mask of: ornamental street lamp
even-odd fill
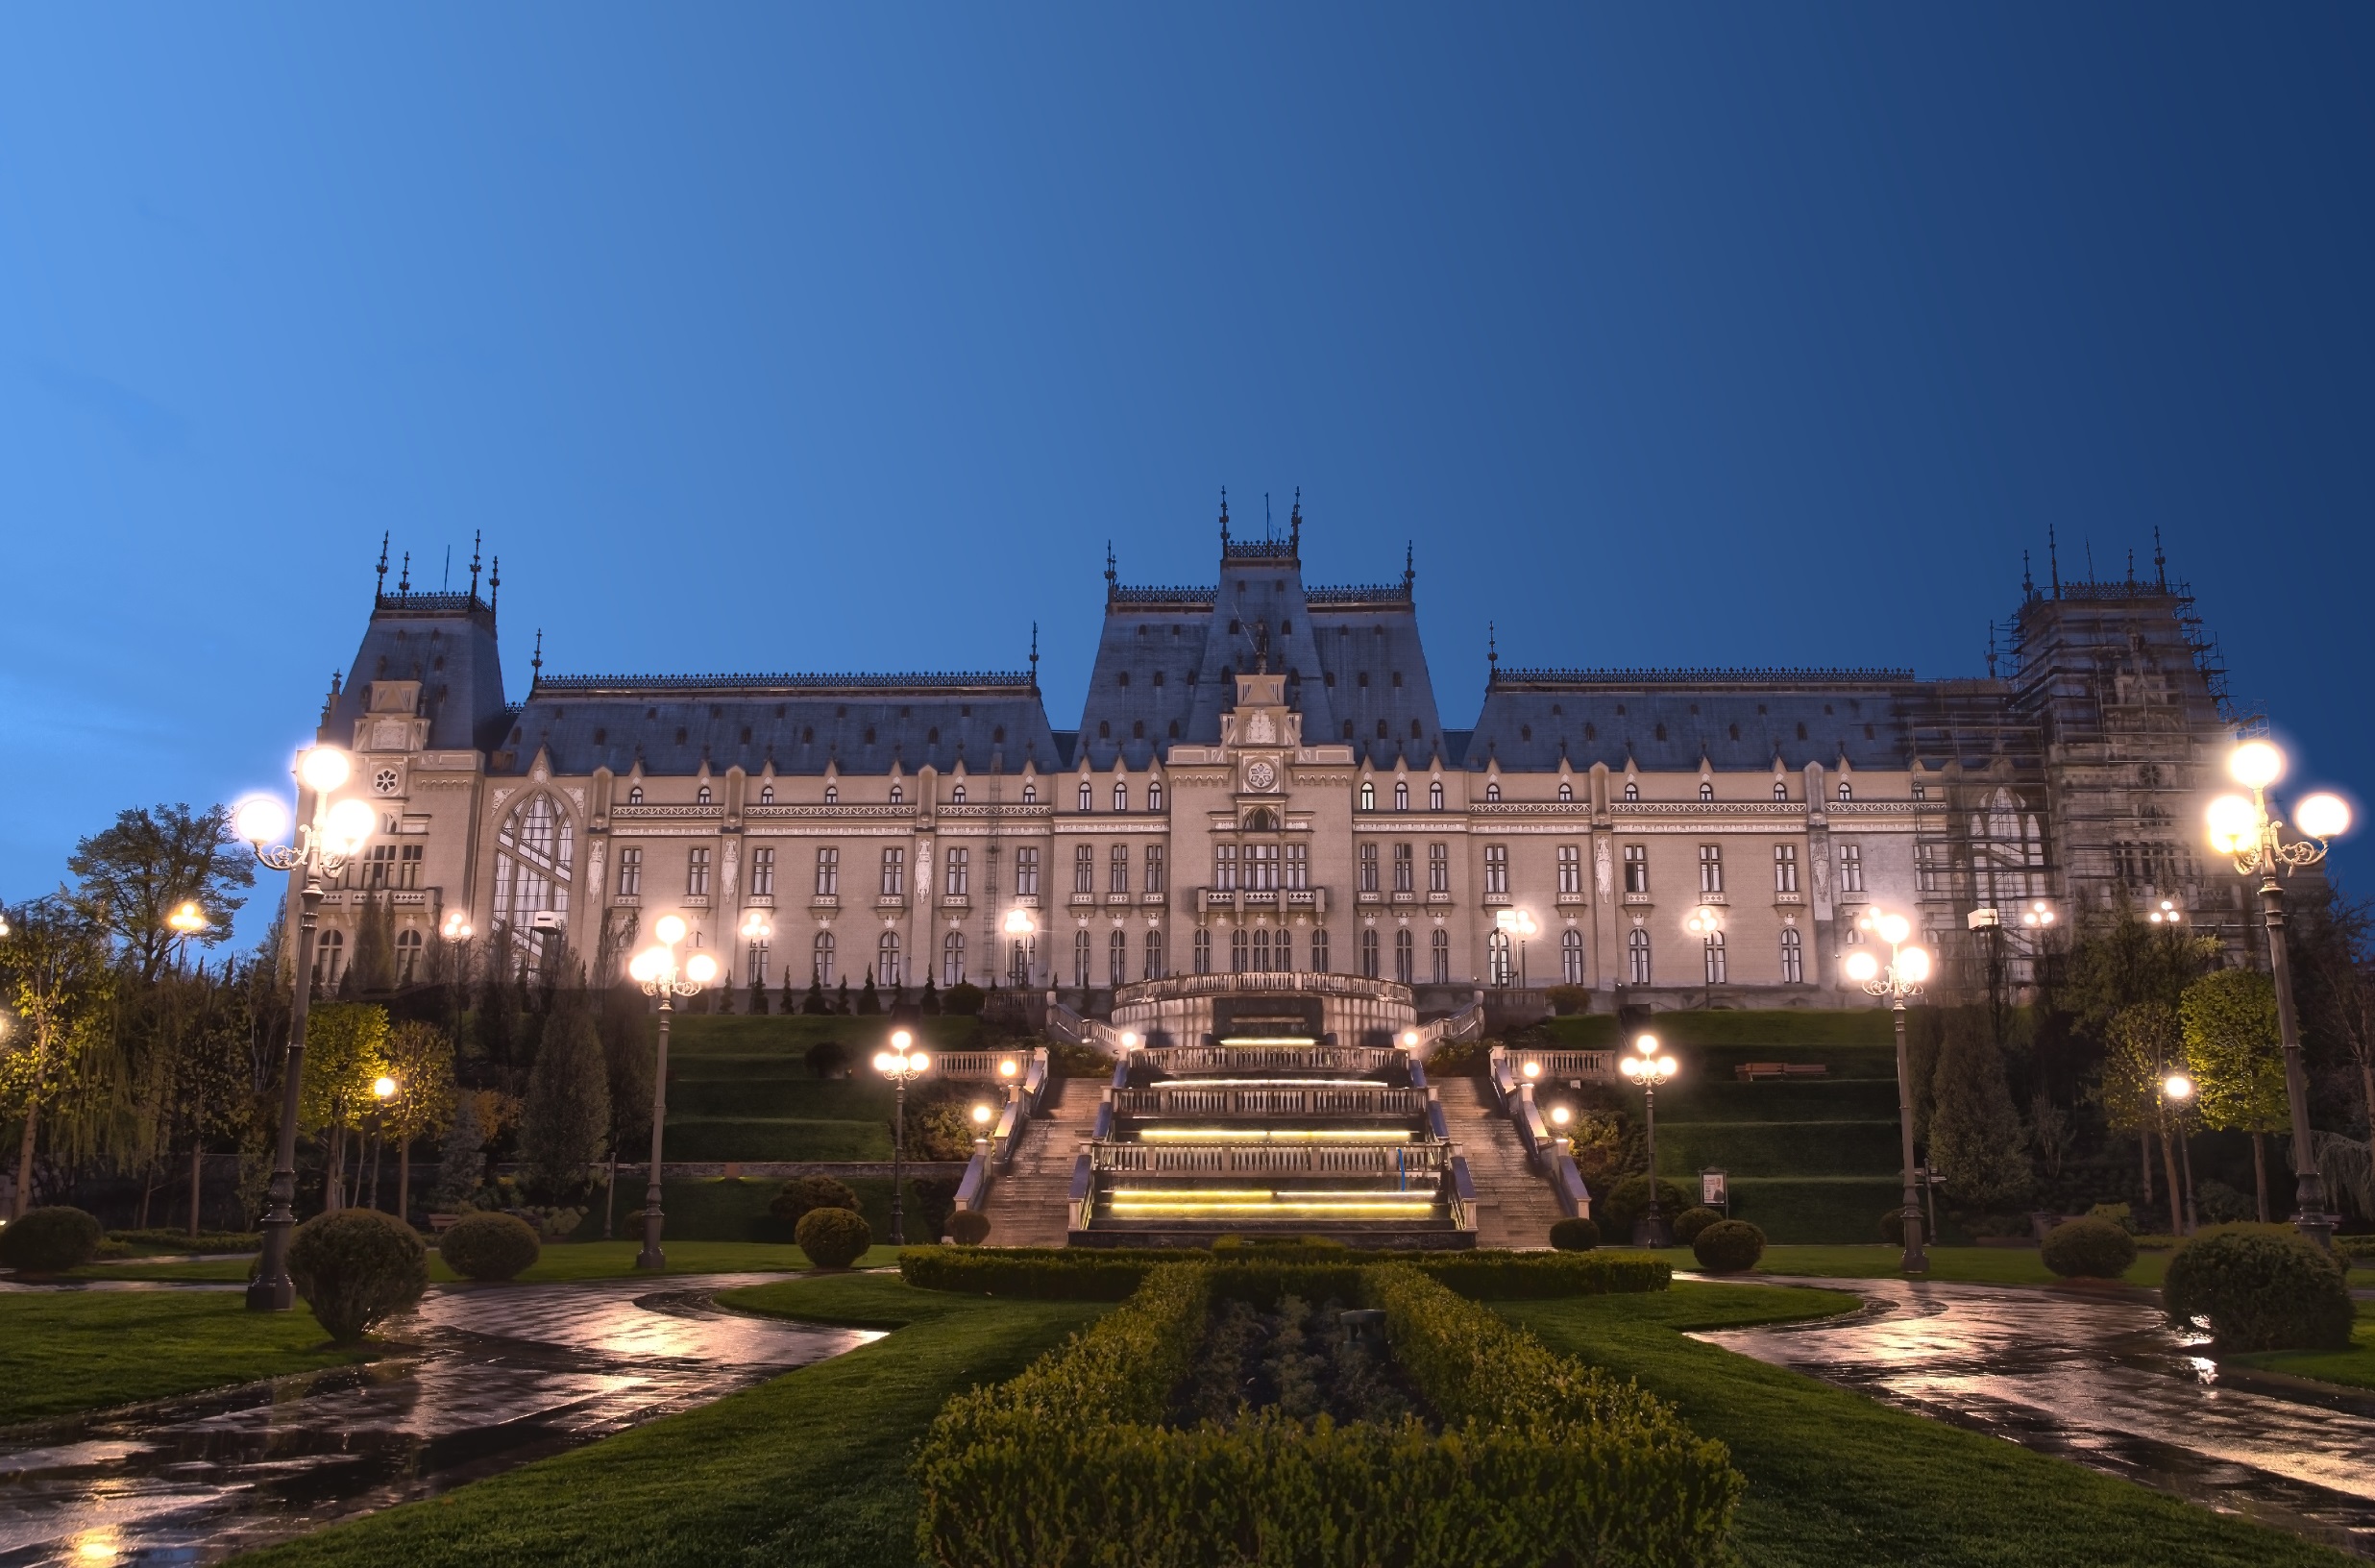
[[[915,1038],[909,1029],[895,1028],[889,1037],[892,1049],[874,1056],[872,1065],[894,1084],[894,1185],[891,1208],[891,1245],[904,1246],[902,1185],[904,1130],[904,1090],[910,1078],[921,1075],[930,1066],[926,1054],[911,1049]]]
[[[1861,948],[1848,955],[1842,967],[1849,979],[1861,985],[1868,993],[1888,999],[1893,1010],[1900,1109],[1900,1133],[1903,1177],[1901,1269],[1905,1272],[1926,1272],[1927,1261],[1922,1245],[1922,1218],[1918,1200],[1905,1015],[1905,999],[1919,994],[1931,970],[1930,953],[1919,946],[1904,945],[1912,927],[1903,916],[1873,909],[1857,921],[1858,929],[1877,936],[1891,947],[1891,960],[1884,971],[1873,954]]]
[[[1561,1104],[1550,1108],[1549,1119],[1555,1130],[1555,1137],[1564,1151],[1572,1158],[1573,1152],[1572,1137],[1567,1130],[1572,1119],[1572,1112],[1568,1106]]]
[[[2149,923],[2175,926],[2183,921],[2183,912],[2179,910],[2172,900],[2163,899],[2148,913]]]
[[[2184,1107],[2195,1091],[2193,1083],[2184,1072],[2171,1072],[2160,1080],[2156,1087],[2159,1094],[2165,1160],[2171,1142],[2170,1128],[2173,1122],[2176,1128],[2174,1140],[2185,1165],[2185,1200],[2181,1217],[2177,1168],[2172,1161],[2167,1171],[2173,1232],[2191,1235],[2199,1223],[2192,1212],[2190,1144],[2183,1122]]]
[[[2285,1066],[2296,1183],[2296,1228],[2320,1246],[2330,1248],[2336,1218],[2327,1209],[2323,1179],[2313,1155],[2306,1078],[2285,937],[2286,921],[2279,871],[2302,870],[2325,858],[2329,841],[2349,830],[2351,808],[2333,793],[2312,794],[2295,806],[2295,825],[2304,837],[2287,840],[2280,831],[2285,824],[2269,809],[2265,791],[2283,775],[2287,758],[2272,743],[2256,740],[2238,746],[2228,758],[2230,775],[2251,793],[2248,798],[2231,794],[2214,800],[2208,810],[2209,840],[2216,852],[2231,856],[2240,875],[2262,874],[2261,894]]]
[[[1520,990],[1528,987],[1526,968],[1526,943],[1528,939],[1538,933],[1540,927],[1528,910],[1504,908],[1495,912],[1494,924],[1502,933],[1516,940],[1518,948]],[[1506,970],[1501,982],[1506,986]]]
[[[1014,908],[1004,918],[1001,928],[1011,943],[1010,981],[1018,988],[1028,987],[1032,982],[1030,960],[1033,941],[1038,931],[1037,921],[1029,911],[1021,908]],[[995,970],[993,966],[992,972],[993,986]]]
[[[1705,1005],[1712,1009],[1712,987],[1716,980],[1716,955],[1720,953],[1724,927],[1722,911],[1710,905],[1703,904],[1694,909],[1683,922],[1686,932],[1700,937],[1702,944],[1702,974],[1706,989]]]
[[[365,1148],[371,1159],[371,1171],[365,1207],[376,1210],[380,1168],[383,1156],[384,1127],[384,1112],[398,1093],[400,1086],[393,1077],[382,1075],[375,1079],[371,1089],[373,1103],[371,1112],[372,1123],[365,1140]]]
[[[182,902],[167,918],[165,925],[175,933],[180,945],[180,962],[186,962],[188,942],[206,929],[208,921],[195,900]]]
[[[297,774],[313,796],[312,815],[284,845],[276,842],[290,829],[290,813],[277,796],[252,796],[234,811],[235,832],[251,845],[260,864],[301,878],[298,938],[288,1041],[283,1059],[283,1092],[274,1168],[270,1177],[257,1274],[247,1289],[246,1304],[250,1311],[287,1311],[294,1305],[295,1287],[286,1268],[289,1239],[294,1227],[295,1150],[306,1017],[309,1008],[316,925],[327,878],[336,875],[358,851],[378,825],[372,804],[358,798],[331,802],[330,794],[345,784],[353,769],[345,751],[319,744],[299,755]]]
[[[705,952],[692,952],[679,969],[674,949],[689,932],[682,917],[671,914],[660,917],[652,928],[657,943],[635,955],[629,965],[629,976],[658,1001],[658,1032],[653,1090],[651,1143],[644,1219],[644,1244],[636,1259],[637,1268],[658,1270],[666,1266],[662,1244],[663,1210],[662,1168],[670,1026],[674,996],[691,996],[719,976],[716,960]]]
[[[1660,1205],[1655,1174],[1654,1089],[1674,1078],[1679,1068],[1674,1056],[1660,1054],[1657,1037],[1645,1033],[1633,1041],[1634,1054],[1621,1059],[1620,1069],[1626,1078],[1644,1089],[1649,1194],[1648,1208],[1634,1225],[1633,1245],[1662,1248],[1671,1245],[1673,1239]]]

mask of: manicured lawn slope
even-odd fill
[[[228,1292],[139,1291],[130,1292],[65,1291],[0,1294],[0,1425],[148,1401],[372,1359],[379,1351],[334,1349],[309,1313],[249,1314],[239,1295]]]
[[[1696,1431],[1725,1442],[1750,1483],[1735,1533],[1744,1560],[1757,1568],[1843,1568],[1851,1564],[1919,1564],[1930,1568],[2288,1568],[2348,1563],[2340,1554],[1997,1439],[1888,1409],[1863,1396],[1685,1338],[1676,1331],[1772,1320],[1779,1292],[1769,1286],[1682,1284],[1662,1295],[1505,1304],[1504,1314],[1534,1328],[1552,1348],[1632,1376],[1643,1386],[1674,1401]],[[1809,1292],[1823,1306],[1841,1300],[1834,1292]]]
[[[1005,1379],[1105,1309],[1087,1305],[993,1300],[917,1291],[892,1276],[844,1275],[768,1286],[736,1294],[735,1304],[811,1321],[906,1326],[880,1342],[726,1400],[533,1465],[240,1559],[262,1568],[338,1564],[373,1568],[485,1568],[489,1564],[562,1565],[566,1568],[706,1568],[720,1564],[812,1565],[816,1568],[912,1568],[918,1495],[904,1474],[913,1444],[947,1398],[964,1387]]]
[[[2237,1364],[2363,1388],[2375,1388],[2375,1303],[2359,1303],[2352,1349],[2340,1351],[2294,1351],[2259,1353],[2236,1358]],[[2359,1283],[2363,1276],[2354,1276],[2353,1284]]]

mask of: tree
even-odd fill
[[[2216,939],[2191,936],[2186,927],[2148,924],[2123,910],[2116,919],[2094,926],[2074,943],[2063,968],[2065,978],[2055,1000],[2062,1009],[2076,1016],[2081,1031],[2107,1043],[2113,1020],[2129,1006],[2150,1002],[2176,1008],[2187,986],[2218,958]]]
[[[410,1158],[415,1139],[440,1135],[454,1118],[456,1095],[453,1047],[450,1037],[429,1023],[407,1019],[392,1026],[387,1041],[388,1076],[395,1080],[399,1090],[384,1110],[382,1127],[399,1148],[398,1218],[408,1218]]]
[[[383,894],[365,892],[359,895],[363,900],[355,932],[353,959],[349,968],[356,992],[362,994],[384,994],[396,989],[393,920]]]
[[[770,999],[762,978],[754,969],[749,980],[747,1002],[745,1010],[747,1015],[757,1017],[768,1016],[770,1009]]]
[[[211,946],[231,938],[231,916],[245,902],[233,892],[254,885],[254,857],[228,827],[228,810],[218,805],[194,814],[185,803],[122,810],[111,826],[79,841],[67,866],[79,883],[71,897],[86,919],[122,945],[131,967],[143,982],[154,981],[169,963],[174,943],[183,939],[166,924],[167,918],[184,902],[195,902],[207,918],[207,928],[194,939]]]
[[[601,1027],[610,1106],[610,1181],[605,1192],[604,1237],[611,1234],[621,1151],[635,1149],[649,1135],[655,1051],[648,1026],[649,1001],[632,984],[610,987],[605,992]]]
[[[2305,1048],[2343,1046],[2358,1076],[2362,1111],[2371,1137],[2375,1137],[2375,908],[2363,901],[2345,901],[2329,884],[2323,900],[2303,898],[2287,921],[2288,945],[2292,958],[2296,998]]]
[[[430,1194],[430,1203],[438,1212],[449,1213],[468,1208],[481,1184],[483,1150],[490,1135],[480,1117],[477,1095],[464,1093],[457,1097],[454,1115],[441,1144],[438,1179]]]
[[[2252,1134],[2259,1220],[2267,1221],[2270,1210],[2264,1135],[2289,1127],[2289,1116],[2274,988],[2268,977],[2248,969],[2223,969],[2202,977],[2187,988],[2181,1006],[2185,1061],[2195,1085],[2195,1100],[2203,1121],[2212,1128],[2243,1130]]]
[[[0,1036],[0,1103],[17,1108],[21,1121],[12,1217],[21,1217],[30,1206],[34,1159],[41,1115],[76,1085],[108,1037],[108,1009],[115,985],[104,932],[82,908],[53,897],[23,905],[9,916],[10,936],[0,942],[0,975],[14,1020]]]
[[[2152,1201],[2151,1139],[2156,1128],[2161,1134],[2171,1217],[2171,1232],[2182,1230],[2180,1192],[2174,1153],[2169,1141],[2162,1082],[2183,1056],[2182,1023],[2177,1008],[2162,1001],[2133,1002],[2111,1018],[2108,1029],[2109,1044],[2097,1094],[2108,1123],[2114,1130],[2134,1131],[2140,1139],[2144,1202]]]
[[[521,1123],[521,1153],[534,1175],[553,1188],[573,1189],[584,1184],[589,1167],[602,1158],[611,1118],[607,1064],[599,1026],[581,992],[565,992],[549,1023],[531,1073]]]
[[[317,1004],[309,1011],[300,1092],[299,1129],[326,1133],[328,1169],[325,1186],[325,1211],[335,1211],[347,1205],[344,1184],[346,1134],[362,1126],[365,1115],[377,1107],[371,1086],[389,1071],[387,1049],[390,1023],[385,1009],[374,1004],[337,1002]]]
[[[820,980],[812,972],[812,981],[801,1001],[800,1012],[807,1016],[826,1016],[831,1014],[832,1007],[824,992]]]
[[[882,1004],[876,988],[873,971],[870,966],[866,971],[865,982],[856,1006],[856,1013],[863,1016],[876,1016],[882,1013]]]
[[[1949,1010],[1932,1085],[1933,1105],[1929,1124],[1929,1163],[1947,1189],[1965,1200],[1987,1207],[2022,1196],[2030,1188],[2032,1176],[2023,1149],[2024,1132],[2009,1092],[2001,1051],[1991,1035],[1984,1009],[1959,1007]]]
[[[166,977],[159,984],[172,1005],[163,1010],[167,1031],[164,1058],[170,1117],[189,1143],[187,1229],[194,1238],[201,1227],[204,1151],[209,1139],[239,1139],[255,1122],[256,1102],[250,1074],[249,1041],[255,1022],[249,1003],[252,990],[235,975]]]

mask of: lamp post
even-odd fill
[[[669,1039],[673,997],[690,997],[718,976],[718,964],[708,953],[696,951],[687,958],[680,970],[674,949],[689,932],[684,919],[670,913],[654,922],[655,944],[635,955],[629,965],[629,974],[648,994],[657,998],[659,1017],[653,1090],[651,1143],[644,1219],[644,1244],[635,1261],[638,1268],[657,1271],[666,1265],[662,1242],[663,1212],[662,1171]]]
[[[2165,1160],[2170,1160],[2167,1176],[2170,1188],[2172,1232],[2190,1236],[2199,1224],[2192,1212],[2190,1145],[2182,1121],[2184,1107],[2195,1091],[2193,1083],[2184,1072],[2170,1072],[2157,1083],[2160,1105]],[[2184,1201],[2181,1209],[2177,1165],[2167,1152],[2173,1140],[2185,1164]],[[2173,1122],[2177,1131],[2172,1140],[2170,1130]]]
[[[930,1066],[923,1052],[911,1050],[915,1038],[907,1028],[896,1028],[890,1035],[891,1049],[873,1057],[873,1066],[893,1081],[894,1088],[894,1184],[891,1207],[891,1244],[904,1246],[902,1184],[904,1129],[904,1089],[910,1078],[922,1074]]]
[[[2349,830],[2351,808],[2336,795],[2318,792],[2299,800],[2294,822],[2303,837],[2288,841],[2280,831],[2285,824],[2269,811],[2265,791],[2283,775],[2287,760],[2278,747],[2258,739],[2238,746],[2228,758],[2229,775],[2250,792],[2249,798],[2230,794],[2212,802],[2208,811],[2209,839],[2215,851],[2231,856],[2240,875],[2258,873],[2286,1074],[2296,1187],[2295,1225],[2305,1236],[2329,1251],[2336,1218],[2326,1208],[2324,1185],[2312,1149],[2307,1085],[2286,942],[2286,923],[2280,870],[2304,869],[2325,858],[2328,841]]]
[[[1633,1041],[1634,1054],[1622,1059],[1619,1066],[1625,1077],[1644,1088],[1649,1204],[1634,1229],[1634,1245],[1664,1248],[1673,1242],[1659,1200],[1655,1170],[1654,1090],[1672,1079],[1678,1070],[1675,1057],[1660,1054],[1657,1037],[1645,1033]]]
[[[1843,967],[1848,977],[1876,997],[1886,998],[1893,1010],[1900,1118],[1900,1135],[1903,1176],[1901,1271],[1925,1273],[1928,1263],[1922,1244],[1922,1217],[1918,1199],[1905,1014],[1906,998],[1919,994],[1931,970],[1930,955],[1922,947],[1904,944],[1911,932],[1910,923],[1903,916],[1873,909],[1856,922],[1859,929],[1877,936],[1891,946],[1890,962],[1884,971],[1873,954],[1861,948],[1849,954]]]
[[[176,935],[180,947],[177,968],[186,961],[188,943],[191,939],[205,930],[208,924],[206,916],[194,899],[181,904],[168,917],[165,923]]]
[[[1562,1148],[1572,1160],[1573,1152],[1572,1136],[1567,1132],[1573,1115],[1569,1106],[1561,1104],[1551,1108],[1549,1119],[1555,1130],[1555,1136]]]
[[[1716,983],[1714,954],[1718,952],[1724,927],[1722,912],[1713,906],[1703,904],[1694,909],[1683,922],[1686,932],[1701,937],[1702,944],[1702,975],[1705,986],[1705,1006],[1712,1008],[1712,985]]]
[[[1016,907],[1008,912],[1002,922],[1003,931],[1013,944],[1010,979],[1018,989],[1028,988],[1032,982],[1030,968],[1031,943],[1038,931],[1037,923],[1030,911]],[[995,982],[994,965],[992,971],[993,986]]]
[[[740,935],[745,943],[747,965],[747,982],[754,986],[760,986],[764,984],[757,954],[750,949],[769,942],[772,934],[772,926],[764,910],[754,908],[747,911],[740,929]]]
[[[294,1227],[295,1150],[306,1017],[309,1006],[316,926],[327,879],[337,874],[370,837],[378,822],[372,804],[358,798],[331,802],[330,794],[345,784],[353,770],[349,756],[334,747],[317,745],[299,755],[296,772],[314,797],[310,821],[297,826],[289,844],[277,843],[291,827],[290,812],[276,796],[250,796],[234,813],[235,832],[251,845],[260,864],[302,879],[288,1042],[283,1057],[283,1091],[274,1167],[269,1182],[257,1274],[247,1289],[246,1304],[250,1311],[288,1311],[296,1295],[286,1265],[290,1235]]]
[[[1527,940],[1539,931],[1538,924],[1528,910],[1506,908],[1495,911],[1495,926],[1504,933],[1516,939],[1518,948],[1520,990],[1527,989],[1526,951]]]
[[[390,1076],[382,1075],[374,1080],[371,1092],[373,1096],[372,1124],[365,1141],[365,1149],[372,1161],[368,1198],[364,1206],[376,1210],[380,1168],[383,1154],[384,1133],[384,1111],[399,1091],[398,1082]]]

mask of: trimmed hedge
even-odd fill
[[[1359,1272],[1386,1264],[1403,1263],[1467,1296],[1483,1300],[1543,1299],[1667,1289],[1672,1267],[1653,1255],[1632,1252],[1479,1251],[1410,1253],[1280,1246],[1215,1254],[1199,1250],[947,1247],[905,1248],[898,1262],[905,1282],[918,1288],[1037,1299],[1115,1301],[1126,1300],[1153,1271],[1169,1262],[1212,1262],[1225,1273],[1304,1271],[1315,1278],[1357,1279]],[[1332,1286],[1319,1294],[1344,1292]]]
[[[1694,1244],[1702,1231],[1726,1218],[1720,1211],[1702,1206],[1695,1206],[1684,1211],[1672,1221],[1672,1232],[1677,1242],[1686,1246]]]
[[[288,1266],[297,1289],[333,1341],[344,1344],[358,1341],[380,1321],[418,1303],[428,1282],[426,1246],[412,1227],[391,1214],[370,1209],[349,1209],[315,1216],[296,1228],[289,1246]]]
[[[961,1246],[976,1246],[987,1239],[992,1229],[992,1223],[986,1214],[976,1210],[961,1210],[951,1215],[947,1228],[948,1239]]]
[[[538,1261],[542,1244],[533,1227],[512,1214],[479,1211],[463,1216],[438,1238],[437,1249],[444,1262],[457,1273],[477,1281],[509,1281]]]
[[[1155,1268],[1131,1301],[1007,1384],[957,1395],[935,1421],[914,1469],[924,1498],[917,1531],[920,1556],[943,1568],[1125,1562],[1149,1568],[1320,1559],[1425,1568],[1507,1568],[1543,1563],[1708,1564],[1729,1561],[1728,1523],[1743,1484],[1723,1445],[1697,1438],[1664,1403],[1607,1374],[1551,1354],[1535,1339],[1394,1258],[1382,1266],[1231,1267],[1198,1263]],[[1172,1391],[1192,1368],[1213,1300],[1293,1274],[1338,1272],[1387,1314],[1388,1335],[1405,1375],[1444,1421],[1439,1435],[1419,1421],[1303,1424],[1272,1408],[1233,1425],[1162,1426]]]
[[[1702,1227],[1692,1244],[1694,1256],[1705,1271],[1717,1274],[1738,1273],[1751,1269],[1760,1261],[1765,1245],[1764,1234],[1757,1227],[1745,1221],[1721,1218]]]
[[[1555,1221],[1548,1232],[1552,1247],[1559,1251],[1579,1252],[1593,1250],[1601,1244],[1602,1233],[1597,1223],[1588,1217],[1571,1216]]]
[[[2042,1262],[2055,1275],[2067,1278],[2117,1279],[2122,1277],[2138,1257],[2136,1239],[2121,1226],[2107,1218],[2084,1217],[2065,1221],[2049,1231],[2041,1246]]]
[[[33,1274],[58,1273],[83,1265],[96,1256],[104,1237],[100,1222],[88,1213],[70,1206],[50,1206],[31,1209],[23,1216],[0,1228],[0,1265]]]
[[[2238,1228],[2197,1237],[2178,1249],[2168,1264],[2163,1286],[2164,1306],[2172,1324],[2207,1326],[2222,1354],[2288,1349],[2338,1349],[2350,1346],[2355,1313],[2343,1265],[2299,1235]]]
[[[1605,1234],[1621,1244],[1631,1244],[1635,1225],[1648,1207],[1651,1191],[1649,1177],[1637,1173],[1617,1183],[1600,1201],[1598,1217]],[[1659,1178],[1656,1187],[1660,1212],[1669,1223],[1696,1203],[1695,1195],[1675,1180]]]
[[[864,1218],[851,1210],[835,1207],[812,1209],[800,1220],[796,1229],[796,1242],[814,1264],[825,1268],[847,1268],[871,1246],[871,1230]]]

